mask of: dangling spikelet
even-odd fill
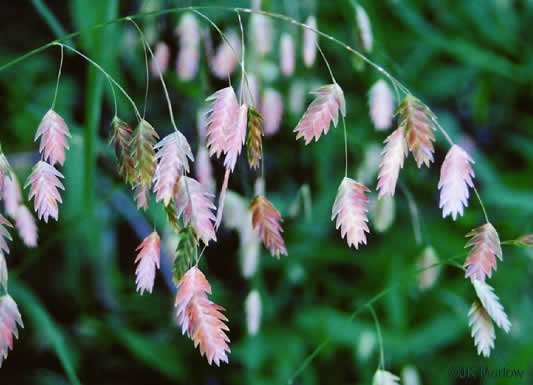
[[[134,198],[137,204],[137,209],[141,209],[147,210],[149,205],[149,199],[150,187],[142,183],[138,183],[133,187],[134,189]]]
[[[489,315],[486,310],[479,301],[475,301],[472,306],[468,314],[469,321],[469,325],[472,329],[471,334],[474,340],[478,355],[482,355],[485,357],[489,357],[492,348],[494,348],[495,330]]]
[[[473,183],[472,179],[475,176],[470,163],[474,163],[471,157],[460,147],[454,144],[448,152],[442,165],[438,188],[441,189],[440,194],[440,201],[439,208],[443,208],[443,219],[451,214],[454,221],[458,214],[462,216],[464,211],[464,207],[468,206],[469,191],[468,186],[473,187]]]
[[[58,202],[63,203],[58,188],[64,190],[64,187],[59,178],[65,178],[62,174],[51,165],[43,161],[39,161],[34,167],[24,186],[25,189],[30,186],[29,200],[34,199],[34,208],[37,213],[39,220],[43,219],[47,224],[49,216],[58,221]]]
[[[381,233],[387,231],[390,227],[394,221],[396,208],[395,203],[394,197],[385,197],[381,199],[372,199],[372,204],[370,207],[370,215],[373,224],[376,231]]]
[[[261,303],[261,298],[258,291],[254,289],[250,292],[245,301],[246,315],[248,335],[255,336],[258,332],[260,327],[261,319],[262,308]]]
[[[435,251],[433,247],[427,246],[423,251],[417,259],[416,265],[418,269],[422,270],[418,273],[418,278],[419,288],[423,290],[431,288],[435,283],[440,273],[441,266],[439,264],[439,260]]]
[[[400,378],[397,376],[389,372],[384,370],[378,369],[374,375],[372,384],[375,385],[399,385]]]
[[[222,314],[223,308],[208,299],[207,294],[211,294],[211,287],[204,275],[197,267],[193,267],[187,271],[178,284],[178,291],[175,302],[177,313],[178,322],[182,328],[182,333],[187,335],[194,343],[195,348],[199,345],[201,355],[205,355],[210,365],[214,362],[218,367],[222,361],[228,364],[228,359],[227,352],[231,352],[228,345],[229,339],[225,332],[230,330],[224,322],[228,319]]]
[[[241,105],[233,122],[228,126],[227,144],[224,162],[224,167],[228,170],[234,171],[237,159],[241,152],[241,150],[246,138],[248,107],[245,105]]]
[[[382,158],[380,164],[380,172],[379,172],[377,188],[379,191],[378,197],[380,198],[386,196],[394,196],[396,186],[399,174],[401,168],[403,168],[404,160],[407,156],[408,150],[404,135],[404,130],[403,126],[400,126],[391,134],[385,139],[384,143],[386,144],[382,152]]]
[[[367,211],[368,198],[364,195],[371,190],[350,178],[345,177],[339,186],[336,198],[333,205],[331,218],[332,222],[336,217],[336,229],[341,229],[341,234],[342,238],[346,237],[348,244],[351,248],[352,244],[357,250],[360,243],[367,244],[365,232],[370,232],[367,224],[368,220],[366,213]]]
[[[373,36],[371,28],[371,24],[368,16],[365,10],[360,5],[356,5],[355,9],[356,13],[356,17],[359,35],[362,44],[366,52],[371,52],[373,45]]]
[[[487,283],[476,280],[475,279],[472,283],[479,299],[484,308],[488,314],[496,324],[497,326],[501,328],[507,333],[509,332],[511,327],[511,323],[508,318],[505,312],[503,307],[499,301],[498,296],[494,293],[494,289],[489,285]]]
[[[465,278],[470,277],[472,281],[477,280],[484,282],[486,276],[491,277],[492,269],[497,270],[497,264],[496,257],[503,261],[503,255],[498,234],[494,227],[489,222],[470,231],[466,236],[472,238],[466,243],[465,248],[472,247],[464,264],[466,268]]]
[[[264,119],[264,135],[269,136],[276,134],[279,130],[284,108],[282,98],[279,92],[271,88],[264,89],[262,100],[261,99],[260,112]]]
[[[393,95],[387,83],[382,79],[380,79],[372,86],[369,92],[369,99],[370,115],[376,129],[380,131],[388,129],[391,125],[394,114],[394,104]]]
[[[35,220],[29,209],[24,205],[20,205],[17,210],[16,215],[16,227],[21,238],[26,246],[31,247],[36,247],[38,238],[38,232]]]
[[[314,137],[317,142],[322,133],[327,134],[330,126],[330,121],[336,128],[338,121],[338,110],[344,117],[346,114],[345,101],[343,92],[339,85],[335,83],[321,87],[310,92],[312,94],[317,96],[310,105],[293,131],[297,133],[296,140],[303,137],[306,145],[310,143]]]
[[[168,135],[155,145],[154,148],[157,152],[155,159],[157,163],[154,178],[154,191],[156,194],[156,202],[163,200],[164,205],[167,206],[174,196],[179,178],[182,175],[189,173],[189,165],[188,160],[194,160],[191,149],[187,140],[180,131],[176,131]]]
[[[178,182],[175,198],[177,213],[178,217],[182,216],[185,227],[190,223],[194,229],[199,239],[203,241],[206,246],[210,240],[216,240],[215,230],[213,224],[215,217],[212,211],[216,208],[212,201],[213,195],[208,192],[206,188],[194,179],[183,175]]]
[[[253,106],[250,106],[248,110],[248,126],[246,142],[248,161],[250,168],[256,169],[259,167],[262,156],[262,137],[264,134],[262,126],[263,117],[259,113]]]
[[[12,227],[11,223],[0,214],[0,252],[1,254],[3,250],[7,255],[10,252],[6,239],[10,241],[12,240],[12,238],[9,232],[6,228],[7,227]]]
[[[69,146],[66,137],[72,137],[64,120],[53,110],[49,110],[42,119],[38,127],[34,141],[36,141],[41,138],[39,150],[45,161],[49,160],[49,163],[53,166],[57,162],[61,165],[63,165],[65,160],[65,149],[69,150]]]
[[[2,193],[4,189],[5,180],[9,178],[10,178],[11,168],[7,159],[3,153],[2,149],[0,144],[0,199],[2,196],[1,192]]]
[[[218,91],[206,99],[206,101],[212,101],[207,112],[207,146],[211,157],[214,153],[218,158],[221,153],[225,153],[228,147],[227,142],[229,127],[237,117],[239,109],[239,105],[235,94],[233,88],[230,86]]]
[[[283,75],[288,76],[292,75],[294,71],[295,65],[295,52],[294,43],[291,35],[287,33],[283,33],[281,37],[280,44],[280,68]]]
[[[226,79],[230,76],[237,66],[240,55],[240,41],[239,37],[235,31],[232,30],[225,33],[227,39],[220,43],[210,64],[211,69],[214,75],[220,79]]]
[[[307,28],[305,28],[303,34],[303,59],[305,67],[311,67],[314,63],[316,56],[318,36],[314,31]],[[315,30],[317,29],[317,24],[315,16],[311,14],[307,19],[305,24],[311,28]]]
[[[270,18],[263,15],[257,14],[250,14],[250,36],[252,43],[253,49],[260,55],[258,56],[263,56],[271,52],[272,48],[273,34],[273,29],[272,22]]]
[[[154,56],[152,59],[150,68],[153,76],[158,78],[160,74],[159,69],[163,75],[167,71],[170,57],[170,50],[168,46],[165,42],[158,42],[154,50]]]
[[[137,127],[133,141],[133,156],[135,167],[137,174],[137,180],[150,188],[156,165],[155,152],[154,146],[159,136],[153,127],[146,120],[142,120]]]
[[[176,32],[179,38],[179,51],[176,62],[176,70],[180,79],[187,81],[194,79],[197,72],[200,55],[200,27],[196,17],[193,13],[185,12],[181,18],[178,26]]]
[[[252,211],[252,225],[253,229],[257,230],[259,236],[266,248],[270,251],[271,255],[279,258],[280,255],[287,255],[287,252],[284,241],[281,235],[283,230],[279,222],[283,221],[281,215],[274,207],[271,202],[267,200],[264,196],[258,195],[248,208]]]
[[[0,250],[0,290],[4,290],[7,291],[8,273],[7,265],[6,261],[5,256],[1,249]]]
[[[132,135],[133,129],[128,124],[117,117],[115,117],[112,121],[111,125],[113,134],[110,140],[110,144],[114,143],[115,152],[119,162],[119,174],[123,177],[125,182],[130,184],[134,184],[136,180],[136,170],[134,160],[132,154]]]
[[[211,193],[215,193],[216,182],[213,176],[213,172],[211,162],[209,158],[209,154],[207,149],[203,146],[198,149],[195,161],[195,175],[197,180]]]
[[[175,253],[176,258],[173,264],[173,280],[176,285],[178,285],[183,276],[194,264],[198,257],[197,252],[199,241],[193,228],[189,225],[180,230],[178,234],[178,243],[172,252]]]
[[[136,249],[139,252],[134,262],[134,263],[138,263],[136,270],[136,283],[137,287],[136,290],[142,295],[146,289],[151,294],[153,289],[156,271],[160,266],[160,238],[157,232],[154,231],[146,237]]]
[[[13,349],[13,337],[18,338],[17,324],[22,328],[24,327],[21,316],[16,303],[8,293],[0,297],[0,369],[3,361],[8,355],[8,351]]]
[[[9,171],[4,180],[4,187],[2,191],[2,197],[4,201],[4,205],[5,211],[8,216],[12,218],[16,218],[16,213],[19,206],[22,200],[22,197],[20,187],[16,177],[12,171]]]
[[[436,130],[433,120],[436,119],[430,109],[412,95],[407,95],[395,112],[400,115],[400,126],[406,130],[406,136],[409,150],[412,152],[419,168],[424,164],[428,167],[433,160],[434,147],[432,142],[436,140],[432,131]]]

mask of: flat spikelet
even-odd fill
[[[469,325],[472,329],[471,334],[474,340],[478,355],[482,355],[485,357],[489,357],[492,348],[494,348],[495,332],[493,324],[487,311],[479,301],[475,301],[472,306],[468,314],[469,321]]]
[[[112,136],[110,140],[110,144],[114,144],[115,151],[119,164],[119,174],[123,177],[125,182],[130,184],[134,184],[136,180],[136,171],[134,159],[132,155],[132,137],[133,129],[124,121],[116,117],[112,121],[111,126],[112,132]]]
[[[156,194],[156,201],[163,200],[164,205],[167,206],[174,196],[180,176],[189,172],[189,160],[195,160],[188,142],[181,132],[176,131],[168,135],[154,146],[157,151],[155,158],[157,162],[154,178],[154,191]]]
[[[246,143],[249,167],[256,169],[259,167],[262,156],[262,138],[264,134],[262,126],[263,117],[257,111],[252,105],[248,109],[248,128],[247,132]]]
[[[419,256],[416,263],[417,269],[421,270],[418,274],[418,280],[420,290],[425,290],[431,288],[435,283],[440,273],[441,267],[438,263],[439,263],[439,259],[433,247],[427,246]]]
[[[0,369],[4,359],[6,359],[8,355],[8,351],[13,349],[13,337],[18,338],[17,324],[22,328],[24,327],[20,313],[17,305],[10,295],[6,294],[0,297]]]
[[[397,376],[389,372],[384,370],[378,369],[374,375],[372,384],[375,385],[399,385],[400,378]]]
[[[498,296],[494,293],[494,289],[489,285],[487,283],[476,280],[472,281],[472,282],[477,295],[482,304],[484,308],[497,326],[501,328],[507,333],[509,332],[511,327],[511,323],[508,318],[505,312],[503,307],[499,301]]]
[[[268,88],[264,90],[260,106],[260,112],[264,119],[264,134],[267,136],[271,136],[275,134],[279,131],[280,125],[282,119],[284,107],[282,98],[280,93],[274,89]]]
[[[283,230],[280,224],[283,220],[280,214],[271,203],[263,195],[258,195],[251,204],[248,209],[252,211],[252,225],[253,229],[257,230],[259,236],[266,248],[270,251],[271,255],[279,258],[280,255],[287,255],[287,252],[285,244],[281,234]]]
[[[214,303],[208,299],[207,294],[211,294],[211,288],[209,283],[202,272],[197,267],[193,267],[187,271],[178,284],[178,291],[175,302],[175,306],[177,309],[177,317],[183,334],[187,333],[188,337],[194,342],[194,346],[199,347],[202,357],[204,353],[210,366],[213,362],[218,366],[223,362],[228,363],[228,359],[227,352],[231,352],[228,345],[229,339],[225,332],[230,330],[225,323],[227,319],[221,312],[225,309]]]
[[[160,266],[160,238],[157,232],[154,231],[146,237],[136,249],[139,252],[134,262],[137,264],[136,273],[136,279],[137,291],[142,295],[145,290],[152,294],[156,271]]]
[[[432,112],[422,103],[417,99],[411,95],[407,95],[395,112],[400,115],[400,127],[405,127],[408,147],[413,154],[419,168],[424,164],[429,167],[431,162],[434,160],[433,155],[434,152],[433,143],[435,139],[433,132],[436,128],[433,122],[434,116]]]
[[[212,211],[216,208],[212,201],[213,197],[204,186],[194,179],[183,175],[178,182],[175,198],[176,206],[178,217],[182,216],[185,227],[190,223],[194,229],[198,237],[207,245],[210,240],[216,240],[215,230],[213,224],[215,217]]]
[[[141,183],[137,183],[134,187],[134,198],[137,204],[137,209],[141,209],[147,210],[149,205],[150,194],[150,188],[148,185]]]
[[[491,277],[492,269],[497,270],[497,264],[496,257],[503,261],[503,255],[498,234],[494,227],[489,222],[470,231],[465,237],[472,238],[466,243],[465,248],[472,247],[464,264],[466,271],[465,278],[470,277],[472,281],[477,280],[484,282],[486,276]]]
[[[248,113],[248,107],[245,105],[240,105],[236,118],[235,118],[228,128],[227,143],[226,152],[224,162],[224,167],[228,170],[234,171],[237,159],[240,154],[246,138],[247,119]]]
[[[367,212],[368,198],[364,195],[371,190],[350,178],[345,177],[340,184],[335,201],[333,205],[331,218],[332,222],[336,217],[336,229],[341,229],[342,238],[346,237],[349,247],[354,246],[357,250],[360,243],[367,244],[365,232],[370,232],[367,224],[368,220],[366,213]]]
[[[474,162],[470,156],[459,146],[454,144],[450,149],[447,154],[441,168],[441,172],[438,187],[440,190],[440,201],[439,208],[443,208],[443,219],[451,214],[453,219],[456,220],[457,214],[463,215],[464,209],[468,204],[469,192],[468,187],[473,187],[474,172],[470,164]]]
[[[138,182],[150,187],[151,185],[156,165],[154,145],[159,136],[153,127],[145,120],[141,120],[136,129],[135,135],[133,139],[133,156]]]
[[[272,21],[269,17],[259,14],[254,13],[250,15],[250,39],[253,44],[252,44],[254,51],[260,55],[258,56],[263,56],[267,54],[272,50],[273,34],[273,28]]]
[[[195,78],[197,72],[200,55],[200,27],[196,16],[190,12],[185,12],[181,18],[175,33],[179,36],[179,50],[176,62],[176,70],[179,76],[182,80],[189,81]]]
[[[53,166],[56,162],[63,166],[65,158],[65,149],[70,149],[66,137],[72,137],[64,120],[54,110],[49,110],[42,119],[38,127],[34,141],[36,141],[41,138],[39,150],[45,161],[49,160],[49,163]]]
[[[394,114],[394,102],[393,95],[388,85],[383,79],[380,79],[372,86],[369,92],[369,98],[370,116],[376,129],[380,131],[388,129],[392,125],[392,121]]]
[[[227,149],[227,139],[229,128],[238,115],[239,107],[233,88],[230,86],[216,92],[207,98],[206,101],[211,101],[207,113],[207,146],[211,157],[214,153],[218,158],[221,153],[225,153]]]
[[[7,255],[10,252],[6,239],[10,241],[12,240],[12,238],[9,232],[6,228],[7,227],[12,227],[11,223],[5,218],[0,214],[0,252],[1,254],[3,250]]]
[[[339,85],[335,83],[321,87],[310,92],[312,95],[317,95],[306,111],[294,130],[297,133],[296,140],[303,137],[306,145],[310,143],[314,137],[316,142],[323,133],[327,135],[331,121],[336,128],[338,121],[338,114],[339,110],[344,117],[346,113],[345,101],[343,92]]]
[[[51,165],[43,161],[39,161],[34,167],[24,186],[25,190],[30,185],[29,200],[34,199],[34,208],[37,213],[39,220],[43,219],[47,224],[49,216],[58,221],[58,202],[63,203],[58,189],[65,189],[59,178],[63,178],[63,175]]]
[[[404,135],[404,129],[401,125],[384,140],[385,146],[381,154],[382,158],[380,164],[380,171],[378,177],[378,181],[377,188],[379,192],[378,197],[380,198],[384,196],[394,196],[399,173],[404,164],[404,160],[407,156],[408,152],[407,144]]]
[[[259,292],[255,289],[250,292],[245,301],[246,317],[248,334],[252,336],[256,335],[259,330],[261,321],[262,309],[261,298]]]
[[[159,70],[163,75],[167,71],[170,57],[170,50],[168,46],[165,42],[161,41],[156,44],[154,51],[154,56],[152,59],[150,67],[152,75],[155,77],[159,77]]]
[[[6,261],[5,256],[1,249],[0,250],[0,290],[4,290],[7,291],[8,273],[7,265]]]
[[[173,281],[177,286],[184,275],[193,265],[196,262],[197,258],[198,239],[193,228],[189,225],[180,230],[178,236],[178,244],[176,248],[176,258],[173,265]]]
[[[356,15],[357,25],[358,27],[359,37],[364,48],[366,52],[371,52],[373,47],[373,36],[371,28],[371,24],[368,16],[365,10],[360,5],[356,5],[355,9]]]
[[[238,35],[235,31],[231,30],[225,33],[227,40],[222,41],[216,50],[215,55],[212,59],[210,65],[212,71],[215,76],[220,79],[227,79],[236,68],[240,55],[240,47],[241,49],[240,39]]]
[[[293,74],[295,66],[295,53],[294,42],[291,35],[287,33],[282,33],[280,40],[280,65],[281,73],[286,76],[289,76]]]
[[[24,205],[20,205],[17,210],[16,215],[16,227],[21,238],[26,246],[31,247],[37,247],[38,234],[37,225],[36,227],[35,219],[29,209]]]
[[[303,34],[303,59],[305,67],[311,67],[314,63],[316,56],[318,36],[315,32],[309,29],[305,28]],[[317,29],[317,23],[315,15],[310,15],[307,19],[305,24],[315,30]]]
[[[4,187],[2,191],[1,191],[4,202],[4,206],[6,214],[11,218],[15,218],[17,210],[21,202],[22,198],[20,187],[15,175],[9,170],[4,180]]]

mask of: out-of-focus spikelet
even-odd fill
[[[456,220],[457,215],[463,215],[464,209],[468,204],[469,192],[468,188],[473,186],[474,171],[469,163],[475,163],[470,156],[460,147],[454,144],[450,149],[447,154],[441,168],[441,172],[438,187],[440,190],[440,202],[439,207],[443,209],[443,216],[444,218],[451,214],[453,219]]]
[[[214,193],[216,185],[216,183],[213,175],[213,171],[208,151],[205,147],[201,146],[198,150],[196,155],[195,166],[195,174],[196,178],[210,193]]]
[[[150,68],[153,76],[158,78],[160,74],[159,69],[163,75],[167,71],[170,57],[170,50],[168,46],[165,42],[160,41],[155,46],[153,59],[152,57]]]
[[[377,188],[379,191],[379,198],[386,196],[392,196],[394,195],[400,169],[403,168],[404,160],[408,153],[407,144],[404,135],[404,130],[403,126],[400,126],[384,140],[385,145],[386,144],[382,152],[382,158],[380,164],[380,172],[379,172]]]
[[[201,35],[199,23],[195,15],[190,12],[185,12],[181,18],[178,26],[176,32],[179,38],[179,50],[176,62],[176,70],[180,79],[188,81],[194,79],[197,72],[200,55],[200,39]]]
[[[1,191],[4,204],[5,211],[8,216],[12,218],[16,218],[16,213],[19,206],[22,200],[21,190],[18,182],[16,177],[11,170],[5,177],[4,182],[4,187],[2,191]]]
[[[273,36],[273,31],[272,20],[268,17],[263,15],[257,14],[250,14],[250,38],[252,42],[253,49],[261,56],[263,56],[271,52],[272,48]]]
[[[404,385],[422,385],[419,373],[416,367],[412,365],[408,365],[404,367],[403,368],[401,372],[401,383]]]
[[[53,166],[56,162],[63,166],[65,159],[65,149],[70,149],[66,138],[71,136],[68,128],[62,117],[52,110],[49,110],[42,119],[37,129],[36,135],[34,140],[36,141],[41,138],[39,150],[43,157],[43,160],[49,160],[49,163]]]
[[[250,168],[256,169],[259,167],[262,156],[262,137],[264,134],[262,126],[263,117],[256,110],[253,106],[250,106],[248,110],[248,126],[246,143],[247,149],[248,161]]]
[[[124,179],[126,183],[134,184],[136,180],[136,174],[135,163],[132,154],[132,135],[133,129],[124,121],[116,117],[112,120],[111,127],[113,133],[109,143],[114,143],[115,152],[119,162],[119,173]]]
[[[386,82],[382,79],[380,79],[372,86],[369,92],[369,99],[370,115],[376,129],[380,131],[388,129],[392,125],[392,121],[394,114],[394,101],[392,92]]]
[[[371,52],[373,47],[373,36],[371,28],[371,24],[368,16],[365,10],[358,3],[355,8],[357,24],[358,27],[359,37],[364,48],[366,52]]]
[[[474,340],[478,355],[482,355],[485,357],[489,357],[492,348],[494,348],[495,332],[493,324],[487,311],[479,301],[475,301],[472,306],[468,314],[469,321],[469,325],[472,329],[471,334]]]
[[[241,152],[242,147],[245,142],[246,134],[248,111],[248,107],[245,105],[240,105],[236,118],[235,118],[228,128],[227,143],[224,162],[224,166],[227,170],[231,170],[233,172],[238,158]]]
[[[370,208],[370,215],[373,224],[376,231],[380,232],[384,232],[388,230],[394,221],[396,208],[395,203],[394,197],[384,197],[380,199],[373,199]]]
[[[178,181],[181,175],[189,173],[189,159],[194,160],[190,146],[182,132],[176,131],[165,137],[154,146],[157,151],[155,158],[157,165],[154,176],[154,191],[156,194],[156,201],[162,200],[166,207],[174,197]]]
[[[259,237],[265,246],[270,252],[272,256],[279,258],[280,255],[287,255],[287,252],[285,244],[281,234],[283,230],[280,224],[282,218],[279,212],[274,207],[271,202],[267,200],[264,196],[260,195],[254,199],[249,208],[252,212],[252,227],[258,231]]]
[[[16,215],[16,227],[21,238],[26,246],[31,247],[36,247],[38,238],[38,232],[34,217],[28,208],[24,205],[20,205],[17,210]]]
[[[258,291],[254,289],[250,292],[245,301],[246,315],[248,335],[255,336],[258,332],[260,327],[262,310],[261,298]]]
[[[283,75],[288,76],[292,75],[294,71],[295,65],[295,51],[293,39],[291,35],[287,33],[283,33],[280,40],[280,68]]]
[[[7,292],[8,272],[7,265],[6,261],[5,256],[2,250],[0,248],[0,289],[6,290]]]
[[[134,262],[137,264],[136,273],[136,280],[137,290],[142,295],[146,289],[151,294],[153,289],[156,271],[160,266],[160,238],[157,232],[154,231],[146,237],[136,249],[139,252]]]
[[[263,124],[265,136],[271,136],[277,133],[279,130],[284,108],[282,98],[279,92],[271,88],[268,88],[264,90],[260,106],[260,112],[264,120]]]
[[[63,178],[63,175],[51,165],[43,161],[39,161],[34,167],[24,186],[25,190],[30,185],[29,200],[34,199],[34,207],[39,219],[43,219],[47,224],[49,216],[58,221],[58,202],[63,203],[58,189],[65,189],[59,178]]]
[[[134,198],[137,204],[137,209],[141,209],[147,210],[149,205],[150,193],[150,187],[147,185],[142,183],[138,183],[133,187],[134,189]]]
[[[207,98],[206,101],[212,101],[207,112],[207,146],[211,157],[214,153],[218,158],[221,153],[225,153],[228,147],[227,140],[229,128],[237,117],[239,109],[239,105],[235,94],[233,88],[230,86],[216,92]]]
[[[314,63],[316,56],[318,36],[314,31],[307,28],[305,28],[303,32],[303,62],[306,67],[311,67]],[[315,30],[317,29],[317,23],[315,15],[310,15],[307,19],[305,24],[311,28]]]
[[[497,270],[497,264],[496,257],[503,261],[503,256],[499,238],[497,231],[490,223],[487,223],[471,230],[466,236],[470,238],[464,248],[472,247],[464,264],[466,268],[465,278],[470,277],[472,281],[477,280],[484,282],[486,276],[491,277],[492,269]]]
[[[194,179],[186,176],[182,176],[178,184],[175,198],[178,217],[182,216],[185,227],[190,223],[194,229],[198,237],[207,245],[210,240],[216,240],[215,230],[213,224],[215,217],[212,211],[216,208],[212,201],[213,196],[204,186]]]
[[[431,288],[435,283],[437,279],[441,269],[437,255],[433,247],[427,246],[423,251],[417,259],[416,265],[418,269],[422,270],[418,273],[418,278],[419,288],[423,290]]]
[[[435,139],[433,132],[436,128],[434,122],[435,117],[429,108],[412,95],[407,95],[395,112],[400,115],[400,126],[406,130],[406,136],[409,149],[412,152],[419,168],[424,163],[428,168],[434,159],[433,156],[434,151],[433,142]]]
[[[306,145],[310,143],[314,137],[316,142],[323,133],[327,135],[331,121],[336,128],[338,121],[338,114],[339,110],[344,117],[346,113],[345,101],[343,92],[339,85],[335,83],[321,87],[312,91],[310,94],[317,95],[306,111],[294,130],[297,134],[296,139],[304,138]]]
[[[21,316],[16,303],[9,294],[6,294],[0,297],[0,368],[1,368],[3,360],[7,358],[8,351],[13,349],[13,337],[18,338],[17,324],[22,328],[24,327]]]
[[[175,306],[177,310],[178,321],[182,329],[183,334],[187,333],[188,337],[194,342],[195,347],[199,346],[202,357],[205,354],[210,365],[214,362],[218,367],[221,362],[229,363],[227,353],[231,351],[228,345],[229,339],[225,332],[230,330],[224,322],[228,319],[222,314],[223,308],[208,299],[207,294],[211,294],[211,287],[204,275],[198,268],[194,266],[186,272],[178,284],[178,291],[175,302]]]
[[[221,79],[227,79],[235,69],[240,57],[240,39],[238,35],[235,31],[231,30],[225,33],[227,40],[225,40],[217,47],[215,55],[212,59],[210,66],[212,71],[215,76]]]
[[[375,385],[399,385],[400,378],[397,376],[389,372],[384,370],[378,369],[374,375],[372,384]]]
[[[472,281],[472,283],[477,295],[483,306],[496,325],[501,328],[507,333],[509,332],[511,327],[511,323],[508,318],[503,307],[499,301],[498,296],[494,293],[494,289],[489,285],[487,283],[476,280]]]
[[[349,246],[354,246],[357,250],[360,243],[367,244],[365,232],[370,232],[367,224],[368,220],[366,213],[367,212],[368,198],[364,195],[371,190],[350,178],[345,177],[339,186],[336,198],[333,205],[331,218],[332,222],[336,217],[336,228],[341,230],[342,238],[346,237],[347,242]]]

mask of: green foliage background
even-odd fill
[[[416,365],[424,384],[482,383],[487,384],[531,383],[533,379],[532,291],[533,257],[531,250],[504,247],[504,260],[491,280],[514,326],[508,336],[497,329],[496,347],[489,360],[477,357],[466,315],[475,293],[459,268],[445,264],[435,287],[422,293],[417,287],[414,262],[426,244],[434,247],[442,261],[457,256],[459,264],[464,261],[464,233],[484,222],[480,206],[473,197],[464,217],[457,221],[443,220],[438,205],[438,169],[448,148],[443,136],[437,133],[436,162],[430,169],[417,169],[411,158],[399,177],[415,198],[422,224],[423,244],[416,244],[406,197],[398,190],[396,222],[385,234],[371,233],[367,246],[357,251],[348,248],[330,221],[331,206],[344,170],[342,127],[306,147],[291,132],[300,117],[285,110],[280,133],[264,141],[267,193],[286,219],[284,226],[289,256],[277,261],[262,250],[259,274],[250,282],[240,276],[236,234],[222,229],[218,243],[208,249],[201,265],[213,285],[213,299],[227,309],[232,351],[229,365],[210,368],[189,340],[181,336],[172,314],[173,296],[159,274],[153,295],[138,296],[134,286],[134,249],[146,224],[124,200],[133,194],[118,181],[112,150],[106,146],[113,109],[111,96],[103,77],[80,58],[69,54],[65,60],[56,110],[67,120],[73,134],[65,167],[66,189],[58,223],[40,224],[40,247],[29,251],[16,239],[7,261],[10,270],[9,291],[19,305],[26,326],[0,372],[1,384],[286,384],[313,350],[327,339],[328,343],[294,380],[294,384],[368,384],[378,364],[378,351],[365,358],[357,352],[362,333],[376,330],[364,303],[373,299],[383,332],[386,368],[398,374],[405,365]],[[361,1],[371,20],[376,46],[370,58],[386,68],[432,109],[453,138],[471,144],[477,183],[491,219],[503,241],[532,232],[533,120],[533,55],[532,44],[533,2],[527,0]],[[0,65],[65,33],[143,10],[190,5],[250,6],[244,1],[211,1],[207,2],[91,0],[55,1],[6,1],[0,11]],[[23,182],[37,156],[33,137],[37,125],[52,101],[60,49],[54,47],[0,72],[2,146]],[[340,47],[321,38],[321,44],[347,100],[349,174],[354,178],[369,145],[382,143],[386,133],[376,133],[368,116],[367,91],[380,74]],[[115,76],[142,107],[145,77],[143,51],[131,26],[123,23],[87,33],[71,41]],[[353,3],[347,0],[314,1],[270,0],[262,8],[303,20],[314,12],[320,29],[359,49]],[[225,84],[212,78],[203,59],[195,82],[180,82],[172,69],[167,76],[178,125],[196,149],[196,114],[206,96]],[[270,84],[282,92],[287,107],[290,83],[302,81],[307,88],[329,81],[326,68],[319,59],[311,70],[305,69],[298,52],[296,73],[290,78],[275,77]],[[464,381],[448,376],[449,367],[523,368],[528,378],[517,381],[498,378]],[[152,79],[146,117],[162,134],[172,131],[158,80]],[[175,56],[177,14],[142,19],[141,24],[148,36],[158,35],[170,44]],[[247,337],[244,300],[251,288],[258,288],[263,300],[263,319],[258,337]],[[304,183],[310,186],[313,215],[288,218],[288,209]],[[247,170],[243,160],[229,187],[251,198],[254,174]],[[292,32],[299,52],[302,32],[291,24],[274,20],[275,48],[271,61],[276,65],[280,32]],[[233,11],[205,10],[222,27],[239,27]],[[162,209],[154,204],[147,215],[148,223],[164,224]],[[134,120],[129,107],[121,98],[118,111],[123,119]]]

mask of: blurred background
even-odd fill
[[[423,255],[432,253],[435,260],[465,262],[464,234],[484,221],[480,205],[473,196],[463,218],[442,220],[438,204],[439,167],[449,146],[438,132],[433,167],[418,169],[410,155],[403,170],[393,206],[372,208],[368,246],[350,250],[330,220],[331,207],[344,172],[343,134],[341,125],[307,147],[292,132],[312,96],[307,92],[331,81],[320,55],[310,68],[302,60],[303,31],[294,25],[274,19],[252,21],[248,14],[242,14],[247,52],[247,71],[256,79],[259,98],[282,116],[279,130],[264,139],[266,194],[283,215],[288,256],[276,261],[261,247],[256,270],[248,265],[239,232],[226,225],[219,231],[217,243],[208,248],[200,266],[213,286],[213,300],[227,309],[231,343],[230,364],[210,367],[189,339],[180,334],[173,312],[174,291],[167,253],[152,295],[135,293],[135,248],[155,224],[161,234],[168,231],[163,209],[153,200],[147,213],[137,212],[131,191],[118,176],[114,151],[108,144],[113,108],[112,95],[104,77],[80,57],[66,51],[56,110],[66,121],[73,135],[63,171],[66,185],[58,221],[39,225],[39,248],[27,249],[15,235],[8,261],[9,292],[19,306],[25,326],[0,371],[0,384],[286,384],[297,373],[294,384],[369,384],[380,360],[374,321],[365,305],[371,299],[381,325],[386,368],[398,375],[418,375],[421,384],[525,384],[533,381],[532,287],[533,251],[505,246],[504,257],[491,281],[513,325],[509,335],[497,329],[495,347],[489,359],[477,356],[466,315],[475,295],[462,270],[448,263],[421,277],[415,273]],[[469,151],[475,161],[476,184],[502,241],[533,232],[533,113],[533,52],[532,48],[533,2],[529,0],[462,0],[307,1],[262,1],[261,8],[303,21],[314,14],[319,29],[353,46],[390,72],[433,110],[451,137]],[[0,65],[61,36],[119,16],[189,5],[256,7],[247,1],[189,1],[31,0],[3,2],[0,14]],[[32,137],[52,101],[60,54],[59,47],[52,47],[0,72],[1,145],[22,184],[39,156]],[[196,151],[201,144],[197,135],[198,112],[206,107],[205,97],[228,84],[211,71],[207,54],[215,55],[221,37],[200,17],[201,37],[198,68],[191,81],[178,75],[175,64],[181,44],[176,32],[181,12],[137,19],[153,48],[161,41],[168,45],[170,56],[166,77],[178,126]],[[338,45],[321,38],[321,46],[346,97],[349,162],[348,174],[374,189],[380,148],[388,133],[376,130],[369,115],[368,90],[380,78],[378,72]],[[142,46],[134,27],[124,22],[82,34],[66,43],[86,53],[121,83],[140,108],[144,107],[145,65]],[[159,79],[151,77],[146,116],[162,136],[173,131]],[[522,381],[497,378],[458,379],[448,375],[449,368],[513,368],[527,371]],[[248,169],[242,155],[229,188],[250,202],[258,174]],[[247,325],[246,299],[252,290],[258,291],[263,310],[259,330],[253,336]],[[205,12],[223,31],[239,31],[235,12],[208,8]],[[280,70],[280,45],[282,33],[293,39],[295,66]],[[357,5],[366,11],[374,40],[368,53],[367,40]],[[135,116],[124,98],[119,96],[119,117],[133,123]],[[297,371],[314,349],[327,339],[328,343],[301,372]],[[220,161],[212,161],[219,189],[224,171]],[[240,73],[236,70],[231,80],[238,88]],[[162,242],[172,254],[172,238]]]

